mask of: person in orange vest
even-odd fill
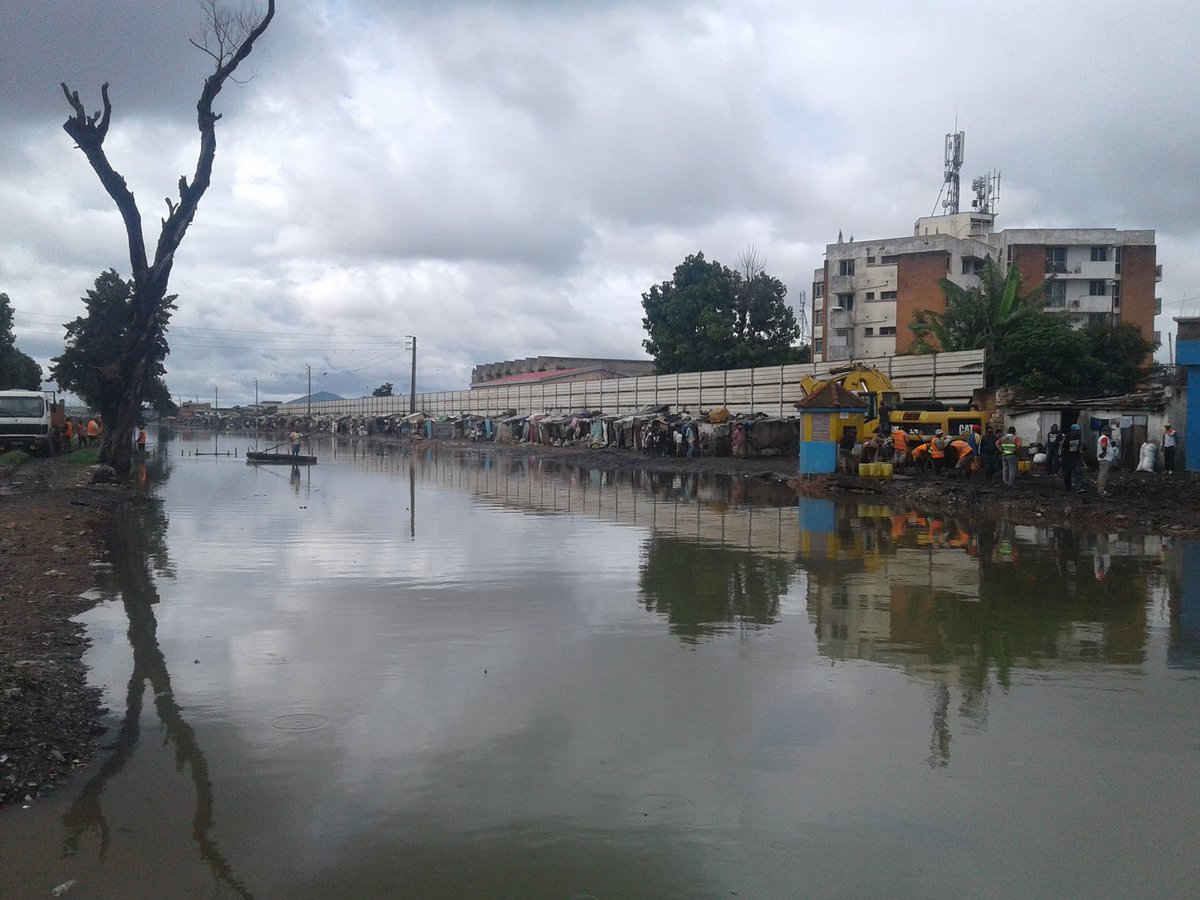
[[[896,428],[891,435],[893,447],[893,463],[896,468],[901,468],[907,464],[909,450],[907,433],[901,428]]]
[[[73,449],[73,439],[75,431],[75,426],[72,418],[68,417],[65,422],[63,428],[64,437],[66,449],[69,450]]]
[[[87,445],[90,446],[99,438],[101,432],[100,427],[95,417],[88,420],[86,428]]]
[[[139,424],[136,440],[136,447],[139,452],[145,452],[146,447],[147,435],[145,424]]]
[[[967,440],[957,439],[950,442],[949,447],[955,455],[956,462],[954,468],[956,472],[960,472],[962,477],[969,477],[972,470],[974,459],[974,451]]]
[[[910,454],[913,467],[919,469],[928,468],[930,460],[930,448],[928,443],[920,442],[913,447]]]
[[[932,461],[933,468],[935,475],[940,475],[944,467],[946,443],[943,431],[939,428],[929,443],[929,454]]]

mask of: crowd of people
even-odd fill
[[[1003,429],[975,426],[961,435],[947,435],[940,429],[928,440],[897,427],[883,440],[873,437],[862,443],[860,462],[890,461],[896,471],[981,479],[990,482],[998,475],[1005,486],[1015,485],[1020,462],[1038,463],[1048,475],[1061,477],[1065,491],[1087,491],[1084,475],[1084,438],[1080,424],[1073,424],[1065,431],[1053,424],[1044,440],[1025,446],[1013,425]],[[1105,422],[1096,441],[1097,478],[1096,491],[1105,496],[1112,471],[1119,466],[1121,455],[1120,430]],[[1165,424],[1162,438],[1163,469],[1167,474],[1175,471],[1174,455],[1179,440],[1171,424]],[[839,446],[840,466],[847,474],[854,471],[854,432],[847,429]],[[1141,447],[1138,467],[1140,471],[1156,471],[1158,445],[1148,440]]]
[[[100,415],[92,416],[66,417],[58,428],[58,448],[61,452],[98,446],[104,434],[104,422]],[[137,430],[133,438],[137,451],[146,451],[147,433],[145,424],[138,423]]]
[[[88,417],[66,417],[59,428],[59,439],[64,450],[78,449],[93,446],[98,444],[103,434],[103,422],[100,415]]]

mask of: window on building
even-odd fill
[[[882,291],[880,294],[880,300],[897,300],[897,291],[891,290],[893,291]]]
[[[881,336],[894,336],[896,333],[896,326],[882,326],[879,332]]]
[[[966,275],[971,275],[978,274],[982,269],[983,265],[983,261],[977,258],[971,257],[963,257],[961,263],[961,274]]]
[[[819,307],[814,310],[814,318],[813,322],[814,326],[823,326],[824,322],[824,307]]]
[[[1106,262],[1108,259],[1108,248],[1101,246],[1094,246],[1090,248],[1090,260],[1093,262]]]
[[[1047,247],[1045,251],[1046,265],[1046,271],[1054,273],[1066,273],[1066,247]]]
[[[872,301],[876,299],[875,292],[866,292],[865,297],[866,301]]]
[[[1112,285],[1111,293],[1113,309],[1120,309],[1120,281],[1115,281]]]
[[[1114,248],[1115,270],[1117,274],[1121,274],[1122,252],[1122,248],[1118,246]]]
[[[1087,317],[1087,325],[1103,325],[1108,324],[1110,316],[1108,313],[1090,313]]]
[[[874,265],[876,262],[876,256],[868,256],[866,261],[868,265]]]
[[[855,259],[843,259],[839,261],[839,275],[844,276],[851,276],[855,274]]]
[[[854,302],[854,295],[851,293],[837,294],[837,304],[841,309],[848,310],[853,310]]]
[[[885,265],[896,264],[898,261],[898,255],[885,255],[881,257],[881,263]]]
[[[814,354],[823,354],[823,338],[818,337],[814,339],[813,346],[813,350]]]
[[[813,289],[813,294],[814,298],[822,298],[824,295],[824,282],[814,282]]]
[[[1062,308],[1066,306],[1066,283],[1063,281],[1053,280],[1046,285],[1044,293],[1045,306],[1051,308]]]
[[[874,336],[874,328],[870,326],[864,327],[864,337],[870,337]]]
[[[1089,281],[1089,288],[1088,292],[1089,296],[1105,296],[1108,294],[1106,281],[1101,279],[1094,279]]]

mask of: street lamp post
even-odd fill
[[[410,390],[410,415],[416,412],[415,389],[417,346],[417,338],[413,335],[406,335],[406,349],[411,351],[412,356],[411,363]]]

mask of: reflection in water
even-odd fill
[[[32,832],[25,810],[0,840],[62,847],[65,803],[68,849],[99,842],[108,867],[82,853],[44,863],[38,887],[79,877],[81,891],[117,896],[141,874],[144,821],[198,895],[331,896],[725,896],[1132,895],[1147,883],[1183,895],[1200,874],[1188,843],[1197,826],[1194,726],[1200,641],[1200,545],[922,514],[872,503],[800,500],[767,480],[618,472],[556,460],[429,447],[390,449],[325,441],[321,465],[302,472],[299,498],[287,471],[250,470],[242,461],[176,455],[177,474],[165,488],[172,554],[124,534],[114,552],[134,663],[127,686],[124,637],[98,635],[95,671],[115,671],[129,703],[112,753],[80,794],[63,792],[51,828]],[[149,526],[161,534],[166,514],[148,509]]]
[[[1017,527],[1006,520],[982,522],[848,506],[827,508],[828,522],[808,534],[809,545],[820,545],[820,530],[828,532],[824,543],[837,565],[822,565],[809,558],[809,608],[822,652],[836,659],[867,659],[902,667],[911,677],[931,684],[931,766],[945,766],[950,759],[952,691],[960,692],[959,716],[979,726],[985,725],[992,682],[1008,690],[1014,669],[1064,668],[1087,664],[1139,665],[1146,661],[1147,605],[1158,576],[1156,557],[1141,552],[1146,544],[1162,543],[1151,537],[1134,546],[1124,541],[1118,562],[1113,563],[1112,538],[1107,532],[1080,536],[1070,529]],[[842,562],[847,551],[860,560],[860,566],[849,570]]]
[[[1180,562],[1178,568],[1172,570],[1170,577],[1170,641],[1168,653],[1168,665],[1177,668],[1200,670],[1200,540],[1185,540],[1177,557]]]
[[[787,591],[798,566],[794,560],[762,556],[738,549],[679,540],[669,537],[652,536],[646,543],[641,568],[641,589],[646,609],[665,616],[673,633],[688,641],[711,635],[724,625],[735,621],[756,626],[769,626],[778,619],[780,599]]]
[[[157,622],[153,607],[160,601],[155,579],[172,576],[165,539],[168,522],[161,500],[152,500],[128,515],[117,517],[109,534],[106,548],[113,567],[109,587],[120,597],[129,622],[127,634],[132,653],[132,668],[126,691],[124,715],[109,754],[62,818],[65,826],[64,854],[77,854],[82,836],[91,831],[100,838],[99,859],[105,861],[112,837],[104,811],[103,796],[108,783],[121,774],[133,757],[141,734],[141,719],[147,685],[152,691],[155,710],[165,733],[165,740],[174,746],[176,767],[188,769],[195,792],[195,809],[192,820],[192,838],[213,876],[243,897],[252,896],[233,872],[210,834],[213,828],[213,791],[208,765],[194,731],[174,699],[170,675],[157,638]]]

